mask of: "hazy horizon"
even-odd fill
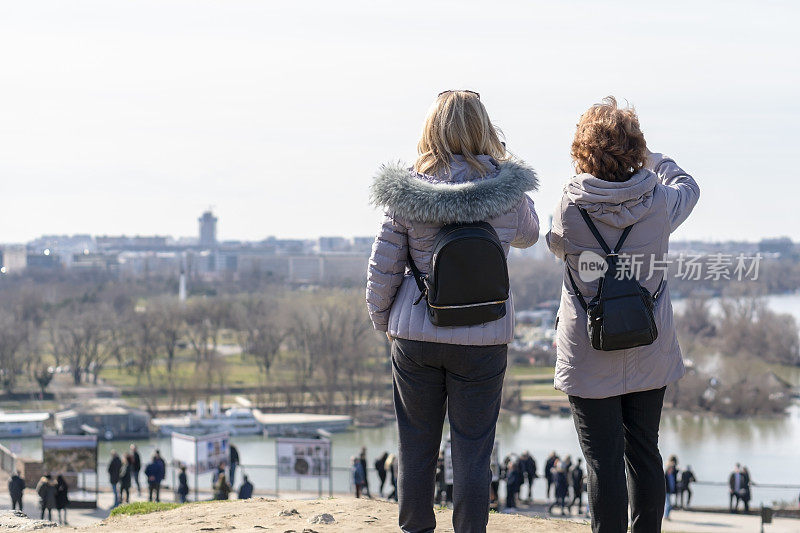
[[[3,180],[0,243],[23,242],[45,234],[197,235],[197,218],[210,204],[219,218],[219,240],[371,235],[377,230],[380,213],[368,205],[368,184],[381,162],[401,159],[411,164],[426,108],[443,88],[477,89],[494,122],[504,131],[510,149],[538,170],[542,187],[533,195],[544,230],[564,182],[571,174],[569,145],[576,120],[585,108],[610,93],[636,106],[650,149],[667,153],[696,178],[703,192],[695,213],[673,238],[683,240],[749,240],[786,235],[800,241],[800,211],[794,206],[800,184],[790,173],[797,142],[800,37],[794,27],[800,6],[789,2],[669,3],[649,6],[631,2],[439,2],[307,1],[288,3],[245,1],[78,1],[68,3],[45,1],[6,3],[0,12],[0,126],[0,176]]]

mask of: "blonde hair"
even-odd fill
[[[454,154],[461,154],[470,166],[484,176],[489,170],[477,159],[477,155],[488,155],[499,161],[509,159],[505,146],[501,143],[498,129],[493,126],[486,110],[477,94],[469,91],[445,91],[439,95],[428,111],[421,138],[418,144],[418,156],[414,168],[417,172],[425,174],[435,174],[441,171],[449,171],[451,160]]]

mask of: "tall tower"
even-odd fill
[[[209,248],[217,246],[216,225],[218,218],[214,216],[210,209],[204,212],[202,216],[198,219],[199,225],[199,242],[200,246]]]

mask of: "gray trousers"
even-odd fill
[[[435,473],[445,414],[449,416],[454,481],[453,494],[453,525],[456,533],[485,532],[489,512],[490,459],[495,437],[495,429],[501,403],[502,387],[507,361],[507,345],[479,346],[465,346],[396,339],[392,344],[394,402],[399,434],[399,525],[404,533],[425,533],[434,531],[436,524],[433,508]]]

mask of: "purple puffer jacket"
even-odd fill
[[[537,188],[536,174],[531,168],[518,161],[498,162],[488,156],[478,156],[489,172],[484,177],[467,165],[463,157],[456,155],[451,163],[450,171],[439,176],[422,175],[396,164],[382,166],[371,188],[372,203],[385,208],[386,214],[380,231],[374,243],[369,264],[366,292],[367,307],[375,329],[388,332],[393,337],[411,340],[464,345],[492,345],[509,343],[513,338],[514,319],[513,302],[509,299],[507,313],[502,319],[478,325],[458,327],[436,327],[429,321],[424,303],[413,305],[421,294],[407,266],[407,252],[409,248],[414,262],[424,274],[428,269],[436,234],[443,225],[456,222],[488,221],[497,232],[507,256],[510,246],[524,248],[533,245],[539,239],[539,223],[532,201],[525,193]]]

